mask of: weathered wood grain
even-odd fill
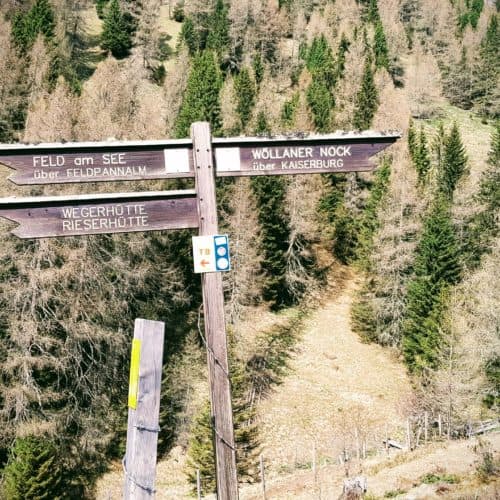
[[[173,193],[169,192],[150,193],[136,193],[108,196],[67,196],[63,197],[12,199],[0,199],[0,216],[21,224],[11,232],[21,238],[34,238],[145,231],[177,229],[198,227],[196,198],[191,191]]]
[[[126,450],[124,462],[124,500],[130,500],[154,499],[154,489],[156,473],[157,449],[162,371],[164,336],[165,324],[161,322],[142,319],[135,319],[134,338],[140,341],[140,352],[139,379],[136,409],[129,407]]]
[[[201,273],[205,328],[205,337],[207,345],[207,357],[210,385],[212,420],[214,424],[216,463],[217,495],[220,500],[238,500],[238,489],[235,447],[227,350],[222,279],[221,273]],[[213,155],[211,145],[210,128],[208,123],[197,122],[192,125],[193,151],[196,189],[198,194],[199,234],[203,236],[218,234]]]

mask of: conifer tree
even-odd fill
[[[368,0],[368,4],[367,19],[370,22],[375,23],[380,20],[380,16],[379,13],[377,0]]]
[[[197,34],[193,20],[189,17],[186,17],[181,28],[180,39],[183,40],[187,47],[190,55],[194,56],[199,49],[200,44],[198,34]]]
[[[336,64],[335,80],[338,81],[343,77],[345,69],[346,54],[349,49],[349,45],[350,45],[349,41],[345,35],[346,34],[342,34],[341,39],[337,53]]]
[[[258,217],[262,232],[263,259],[261,265],[265,275],[265,279],[263,287],[263,299],[269,301],[273,309],[278,309],[294,302],[287,285],[286,276],[287,265],[286,260],[286,254],[289,244],[289,235],[290,231],[288,222],[284,212],[286,189],[286,180],[280,176],[258,176],[251,179],[252,189],[256,197],[259,210]]]
[[[376,68],[384,68],[388,69],[389,67],[388,47],[382,23],[379,19],[375,25],[374,43],[375,63]]]
[[[12,37],[19,50],[24,53],[30,49],[37,38],[38,34],[43,34],[46,40],[53,40],[55,29],[55,17],[51,6],[48,0],[36,0],[29,11],[24,14],[20,12],[14,16],[12,24]]]
[[[95,1],[96,5],[96,11],[99,18],[100,19],[104,19],[105,12],[104,12],[109,0],[97,0]]]
[[[405,359],[411,371],[421,372],[427,368],[434,368],[438,359],[439,329],[436,325],[436,316],[446,306],[441,303],[448,287],[458,282],[461,272],[459,247],[451,219],[449,202],[439,195],[425,219],[421,238],[417,249],[414,268],[414,276],[408,286],[406,301],[407,305],[403,325],[403,341],[402,346]]]
[[[259,447],[257,429],[255,422],[255,407],[250,403],[248,395],[251,382],[244,363],[234,355],[234,341],[230,334],[229,339],[229,356],[231,380],[234,435],[235,439],[238,476],[240,480],[247,481],[255,479],[257,474],[256,459],[256,451]],[[197,469],[199,469],[203,495],[215,492],[216,486],[215,452],[214,447],[214,433],[210,408],[210,404],[207,401],[194,421],[188,451],[188,466],[187,473],[193,489],[196,493]]]
[[[259,111],[258,116],[257,114],[256,126],[255,131],[256,135],[269,135],[271,131],[271,129],[267,121],[267,119],[264,111]]]
[[[63,497],[63,473],[59,464],[55,446],[49,440],[39,437],[30,436],[22,438],[17,438],[12,448],[7,465],[4,470],[3,497],[9,500],[57,500]]]
[[[414,163],[415,161],[417,150],[417,134],[414,127],[414,123],[412,119],[410,119],[408,131],[408,148],[410,156],[410,157]]]
[[[312,113],[315,129],[320,132],[325,132],[329,130],[331,118],[331,111],[334,104],[333,97],[323,79],[313,77],[313,81],[308,88],[306,97],[308,105]]]
[[[422,184],[424,183],[431,166],[430,158],[428,149],[426,136],[424,131],[423,126],[421,126],[417,148],[414,161],[418,176],[419,183]]]
[[[467,159],[464,147],[462,143],[458,127],[455,122],[449,134],[445,139],[442,164],[438,181],[440,191],[446,196],[451,199],[457,184],[466,171]]]
[[[220,60],[226,52],[229,45],[229,30],[228,7],[224,0],[216,0],[214,11],[210,18],[208,25],[208,32],[206,44],[206,48],[214,51],[218,56]]]
[[[472,215],[465,225],[462,246],[464,255],[464,259],[470,270],[478,266],[484,253],[491,250],[491,241],[498,236],[500,229],[498,223],[498,219],[500,208],[500,122],[497,122],[495,131],[492,136],[490,152],[488,158],[489,168],[484,171],[481,177],[479,192],[476,197],[482,207],[481,211]]]
[[[234,85],[237,96],[237,103],[236,110],[240,117],[241,123],[241,129],[244,131],[250,119],[255,102],[256,92],[255,84],[250,75],[250,73],[247,68],[243,68],[234,80]]]
[[[361,130],[367,129],[370,127],[378,105],[378,93],[375,85],[372,68],[371,67],[371,61],[369,57],[367,57],[365,63],[361,86],[356,97],[355,110],[353,120],[353,124],[356,129]]]
[[[253,68],[255,80],[257,87],[259,87],[264,77],[264,65],[260,53],[258,53],[254,56],[253,61]]]
[[[129,51],[132,46],[132,37],[130,24],[122,12],[118,0],[111,0],[109,7],[104,20],[103,31],[101,37],[101,47],[105,50],[110,51],[115,58],[122,58],[128,55]]]
[[[196,121],[206,121],[210,122],[212,128],[212,132],[215,136],[221,132],[221,121],[219,97],[220,91],[222,87],[222,76],[214,55],[213,51],[205,51],[194,57],[192,66],[183,100],[175,125],[175,133],[177,138],[188,137],[191,124]]]

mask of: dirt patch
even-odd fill
[[[350,310],[357,285],[352,279],[347,281],[341,294],[327,303],[307,320],[303,337],[290,364],[290,374],[284,382],[259,408],[259,420],[264,455],[270,471],[277,473],[289,467],[311,463],[314,452],[317,460],[336,460],[343,449],[359,449],[364,445],[369,449],[372,444],[379,441],[386,431],[394,435],[403,430],[404,414],[401,410],[411,394],[409,381],[404,367],[388,350],[373,344],[364,344],[350,328]]]

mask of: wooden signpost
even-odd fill
[[[195,190],[191,190],[177,191],[92,195],[28,198],[8,198],[0,199],[0,215],[21,225],[11,232],[21,238],[34,238],[64,236],[77,236],[95,234],[194,228],[198,227],[198,219]]]
[[[360,134],[336,134],[304,137],[246,138],[212,138],[208,123],[201,122],[191,125],[191,139],[172,141],[159,141],[22,145],[0,145],[0,163],[16,171],[8,179],[21,185],[180,178],[195,178],[195,190],[129,193],[31,198],[0,198],[0,216],[20,224],[12,233],[22,238],[32,238],[140,231],[164,230],[199,227],[199,236],[215,236],[218,232],[215,190],[215,177],[347,172],[372,170],[375,166],[369,158],[399,139],[399,134],[364,133]],[[223,500],[236,500],[238,496],[235,448],[224,314],[222,279],[220,272],[206,272],[201,275],[212,416],[216,459],[217,497]],[[127,464],[133,461],[130,450],[127,442]],[[145,461],[154,467],[156,456]],[[147,488],[153,496],[153,484]],[[155,389],[159,395],[159,384]],[[154,472],[148,476],[154,478]]]

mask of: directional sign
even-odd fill
[[[358,171],[368,171],[374,169],[375,165],[370,158],[397,140],[400,135],[367,133],[359,134],[351,133],[347,134],[337,134],[288,139],[288,138],[259,139],[251,138],[214,140],[217,176],[240,176],[273,175],[315,173],[332,173]]]
[[[128,180],[140,180],[187,177],[193,177],[191,146],[188,140],[164,142],[153,141],[114,143],[87,143],[45,144],[34,146],[0,146],[0,162],[16,171],[8,179],[17,184],[49,184]]]
[[[48,184],[172,178],[186,178],[195,177],[192,162],[192,144],[189,139],[165,141],[115,142],[78,143],[27,145],[0,145],[0,162],[16,171],[8,179],[17,184]],[[216,176],[241,176],[347,172],[372,170],[376,165],[369,158],[400,138],[398,134],[367,133],[340,133],[297,138],[280,137],[268,138],[213,138]]]
[[[21,238],[35,238],[61,236],[76,236],[92,234],[115,233],[190,228],[198,228],[198,217],[194,190],[180,191],[136,193],[125,193],[102,195],[84,195],[69,197],[11,198],[0,199],[0,216],[21,224],[11,233]]]
[[[194,273],[203,273],[223,271],[229,271],[231,268],[229,250],[229,241],[227,235],[212,235],[208,236],[198,236],[192,237],[193,245]]]

